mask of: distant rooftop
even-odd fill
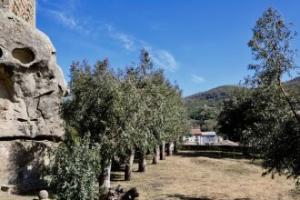
[[[191,129],[191,134],[194,135],[201,135],[202,133],[200,128],[196,128],[198,129]]]
[[[209,132],[202,132],[202,135],[205,136],[216,136],[216,132],[212,131],[207,131]]]

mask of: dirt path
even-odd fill
[[[294,184],[291,180],[287,180],[283,177],[276,176],[273,180],[270,176],[264,177],[261,176],[263,170],[259,165],[250,164],[250,160],[238,159],[216,159],[205,157],[201,157],[191,152],[183,152],[182,154],[172,157],[168,157],[166,161],[162,161],[157,165],[150,165],[146,174],[137,172],[133,174],[133,180],[130,182],[121,181],[113,182],[113,186],[120,184],[126,188],[137,187],[141,194],[140,200],[164,200],[168,199],[177,200],[299,200],[300,196],[297,197],[291,190],[294,188]],[[114,176],[121,180],[123,175],[122,173],[118,173]]]

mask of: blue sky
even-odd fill
[[[177,83],[183,91],[184,96],[225,84],[238,84],[249,72],[246,67],[253,61],[247,43],[251,37],[251,29],[262,12],[270,6],[278,10],[284,17],[287,22],[293,22],[293,30],[300,32],[300,0],[294,0],[156,0],[49,0],[37,0],[37,27],[49,35],[57,50],[58,62],[64,72],[66,80],[68,80],[69,68],[72,61],[87,59],[92,65],[97,59],[109,58],[111,65],[115,68],[120,68],[138,62],[139,54],[142,48],[149,50],[156,66],[165,69],[166,76],[173,82]],[[300,35],[292,42],[295,48],[300,49]],[[299,55],[295,61],[299,64]]]

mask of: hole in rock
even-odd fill
[[[28,122],[28,120],[20,118],[18,118],[17,121],[22,122]]]
[[[0,59],[3,55],[3,52],[1,48],[0,49]]]
[[[20,61],[21,63],[26,64],[30,63],[35,60],[35,55],[31,49],[27,48],[18,48],[14,49],[12,53],[13,57]]]

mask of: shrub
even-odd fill
[[[97,182],[97,178],[99,174],[100,168],[100,163],[99,152],[97,147],[91,147],[90,143],[89,136],[87,136],[82,139],[75,140],[71,138],[69,133],[67,139],[56,148],[52,153],[53,158],[50,165],[51,179],[51,187],[57,199],[62,200],[92,200],[97,198],[98,193],[95,187]]]

